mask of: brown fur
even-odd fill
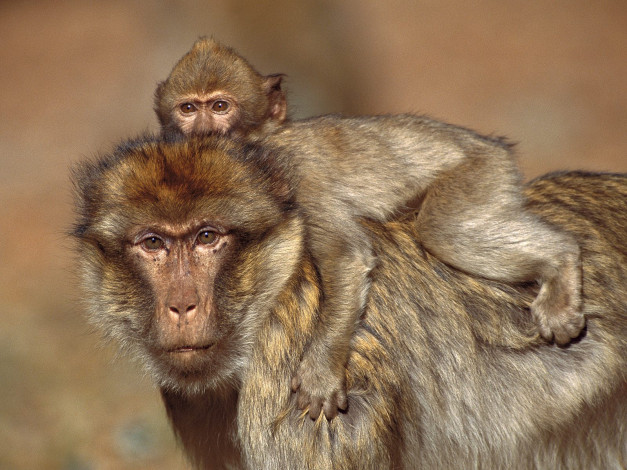
[[[138,357],[160,385],[170,420],[187,453],[199,468],[304,469],[463,468],[520,469],[620,469],[627,460],[627,252],[627,176],[565,173],[537,180],[526,190],[529,211],[572,233],[580,244],[583,262],[585,313],[589,320],[585,335],[565,349],[556,348],[538,339],[526,310],[536,293],[535,285],[512,286],[473,277],[448,267],[423,249],[420,231],[412,219],[384,224],[363,220],[363,226],[377,259],[362,319],[352,339],[350,355],[345,369],[349,408],[331,421],[305,419],[288,387],[308,345],[319,331],[322,286],[306,242],[303,215],[294,202],[289,175],[259,162],[273,163],[265,148],[212,139],[167,143],[149,139],[124,145],[113,154],[79,166],[74,176],[77,190],[77,223],[75,229],[92,321]],[[211,324],[203,323],[202,331],[216,342],[187,365],[152,352],[151,332],[160,330],[151,283],[135,268],[137,260],[128,256],[128,234],[138,222],[158,229],[200,218],[207,223],[230,228],[232,248],[216,273],[210,310]]]
[[[203,134],[218,133],[223,134],[266,135],[286,119],[286,99],[281,87],[282,74],[263,76],[253,69],[247,61],[229,48],[211,39],[200,38],[186,54],[177,63],[166,80],[158,84],[154,97],[155,109],[164,134],[169,135],[198,133]],[[211,107],[218,101],[226,103],[229,107],[225,111],[214,112]],[[186,103],[194,107],[194,112],[188,113],[181,112],[180,107]]]
[[[332,418],[345,402],[343,372],[353,333],[367,297],[369,272],[376,263],[369,236],[357,221],[359,216],[383,222],[416,209],[418,214],[414,222],[424,247],[442,261],[471,274],[491,279],[512,282],[538,281],[542,286],[530,307],[543,338],[565,344],[578,335],[585,323],[581,310],[581,279],[579,247],[568,233],[549,224],[525,209],[520,177],[508,143],[478,135],[470,130],[436,121],[422,116],[399,115],[372,117],[348,118],[328,116],[287,123],[260,142],[270,148],[268,155],[295,179],[295,200],[304,209],[309,246],[320,271],[325,294],[322,313],[324,328],[319,331],[304,355],[292,387],[299,390],[299,405],[315,419],[322,408],[327,418]],[[417,208],[407,206],[417,200]]]
[[[394,116],[350,119],[332,116],[285,123],[286,101],[279,82],[273,87],[232,49],[202,38],[175,66],[169,78],[157,87],[155,106],[164,134],[231,133],[278,149],[287,172],[296,180],[296,199],[305,212],[308,241],[322,277],[324,297],[323,307],[324,327],[313,339],[291,384],[299,396],[299,406],[315,419],[322,410],[328,419],[347,406],[344,374],[350,343],[367,297],[369,273],[375,263],[369,238],[355,219],[365,217],[383,222],[420,207],[417,223],[424,246],[442,260],[473,275],[510,282],[537,281],[543,285],[530,309],[542,336],[563,346],[579,335],[585,323],[580,307],[581,283],[579,248],[570,235],[551,227],[524,209],[519,177],[510,146],[502,140],[482,137],[471,131],[417,116]],[[235,114],[215,117],[198,103],[212,103],[217,98],[230,100]],[[183,120],[177,106],[193,98],[199,109]]]

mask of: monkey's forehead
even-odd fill
[[[83,170],[84,174],[95,173],[88,176],[89,184],[78,182],[79,192],[78,205],[84,219],[90,219],[94,226],[111,227],[131,224],[170,223],[175,224],[192,219],[214,220],[227,228],[241,228],[251,231],[263,230],[279,221],[283,215],[283,204],[272,191],[273,183],[267,175],[252,168],[238,152],[246,152],[242,148],[210,139],[196,142],[192,140],[170,143],[159,141],[144,142],[124,147],[115,155],[106,156],[99,162],[93,163]]]
[[[231,70],[205,65],[201,71],[193,75],[187,74],[181,74],[173,76],[168,82],[168,86],[171,92],[165,96],[165,100],[169,102],[175,102],[179,99],[191,94],[203,97],[209,94],[220,92],[236,97],[238,101],[246,102],[252,99],[261,101],[261,97],[265,96],[262,90],[263,83],[261,78],[251,71],[241,70],[234,74]],[[263,106],[263,103],[259,103],[258,106]]]
[[[263,77],[243,58],[227,47],[212,47],[204,44],[199,48],[194,48],[181,58],[172,70],[166,81],[168,89],[176,95],[194,92],[202,94],[218,89],[225,89],[242,99],[250,95],[255,95],[259,94],[263,84]]]

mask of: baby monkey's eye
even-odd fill
[[[195,105],[191,103],[184,103],[179,106],[179,107],[182,112],[188,114],[188,113],[192,113],[197,111],[197,109]]]
[[[165,244],[163,240],[158,237],[154,236],[150,236],[140,241],[143,248],[149,251],[154,251],[159,250],[164,247]]]
[[[230,103],[226,101],[222,100],[218,100],[213,103],[213,104],[211,108],[213,112],[218,113],[225,113],[229,110],[230,106]]]
[[[198,243],[206,245],[210,245],[216,242],[218,238],[218,234],[214,231],[210,230],[202,230],[198,235],[197,239]]]

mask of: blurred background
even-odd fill
[[[627,172],[627,3],[623,0],[590,2],[585,0],[527,1],[344,0],[340,1],[249,0],[84,2],[86,1],[0,2],[0,402],[0,469],[174,469],[187,467],[167,425],[158,392],[135,364],[116,356],[115,347],[104,345],[83,319],[67,231],[73,221],[68,166],[86,156],[109,151],[118,140],[158,127],[152,108],[153,89],[200,35],[211,35],[241,52],[262,73],[286,72],[286,87],[293,118],[332,112],[356,114],[418,112],[517,141],[521,166],[527,178],[560,168]]]

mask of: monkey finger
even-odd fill
[[[585,318],[581,312],[568,312],[568,314],[557,318],[551,317],[549,321],[550,326],[545,325],[545,329],[549,331],[554,337],[555,343],[561,346],[568,344],[573,339],[578,337],[585,325]]]
[[[581,312],[573,317],[565,326],[567,333],[571,338],[575,338],[580,335],[581,332],[585,326],[586,322],[585,316]]]
[[[565,325],[563,330],[559,330],[555,332],[555,340],[556,344],[560,345],[564,345],[568,344],[571,340],[576,338],[580,335],[584,325],[582,324],[581,326],[577,325]]]
[[[322,410],[322,400],[319,398],[312,398],[309,405],[309,415],[312,420],[315,420],[319,417]]]
[[[299,390],[297,393],[297,405],[298,409],[303,410],[305,410],[311,404],[312,400],[311,396],[303,391],[304,390]]]
[[[337,406],[339,410],[346,411],[348,407],[348,402],[346,393],[343,390],[338,392]]]
[[[540,324],[538,328],[540,336],[545,340],[548,342],[552,341],[554,336],[553,332],[548,326],[541,324]]]
[[[567,334],[565,330],[554,331],[554,341],[557,345],[562,346],[563,346],[569,343],[571,339],[571,337]]]
[[[296,392],[299,390],[301,383],[301,381],[300,377],[296,375],[296,376],[293,377],[291,381],[291,388],[292,392]]]
[[[326,400],[324,403],[323,409],[325,417],[329,420],[329,421],[337,416],[338,412],[338,408],[337,404],[335,400]]]

